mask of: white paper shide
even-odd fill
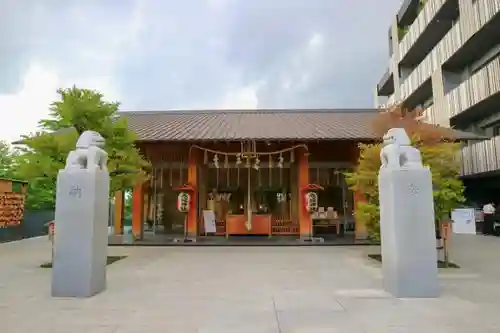
[[[99,133],[92,131],[85,131],[79,138],[76,144],[76,148],[68,155],[65,168],[59,171],[57,183],[55,221],[57,230],[52,276],[52,297],[88,297],[96,294],[104,290],[106,286],[107,234],[109,211],[108,201],[109,193],[109,174],[106,166],[107,160],[107,154],[102,148],[105,142],[103,138]]]
[[[423,166],[420,151],[411,145],[411,141],[403,128],[392,128],[383,137],[385,145],[380,154],[382,165],[379,174],[380,223],[381,231],[382,265],[384,288],[396,297],[437,297],[439,293],[439,288],[435,231],[432,177],[429,167]]]

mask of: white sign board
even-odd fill
[[[203,210],[204,227],[205,233],[216,233],[216,224],[215,215],[213,211],[211,210]]]
[[[453,221],[452,225],[452,229],[454,233],[459,234],[476,234],[475,211],[475,209],[471,208],[459,208],[461,209],[456,209],[452,211],[451,217]]]

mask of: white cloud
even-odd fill
[[[314,33],[310,39],[309,42],[309,47],[316,48],[321,47],[324,43],[324,37],[322,34],[318,33]]]
[[[57,89],[63,87],[70,87],[73,85],[84,88],[89,88],[94,89],[104,94],[106,100],[119,100],[119,94],[114,87],[110,76],[94,77],[85,77],[62,79],[58,74],[56,70],[49,68],[39,63],[33,62],[30,65],[23,78],[22,86],[17,92],[10,94],[0,95],[0,110],[8,121],[0,122],[0,140],[11,142],[18,140],[21,135],[28,134],[38,130],[38,121],[43,118],[47,118],[49,114],[49,107],[52,102],[58,99]]]
[[[230,0],[207,0],[208,7],[215,10],[220,10],[225,8],[228,4]]]
[[[105,99],[111,101],[121,100],[114,75],[117,63],[125,54],[134,52],[139,43],[140,36],[145,26],[144,14],[145,10],[145,2],[141,0],[136,0],[132,9],[125,18],[119,16],[104,22],[99,19],[101,13],[92,6],[85,3],[75,3],[65,12],[70,23],[69,32],[74,38],[59,40],[60,36],[50,33],[40,37],[36,43],[32,40],[25,52],[29,65],[24,72],[21,87],[13,93],[0,95],[0,109],[3,115],[8,115],[8,121],[0,122],[0,140],[5,140],[11,142],[19,139],[21,135],[38,130],[38,121],[48,116],[50,103],[59,98],[56,92],[58,88],[67,88],[75,85],[80,88],[86,88],[96,90],[104,94]],[[37,15],[46,12],[40,17],[47,17],[56,13],[53,9],[43,6],[38,6]],[[57,45],[57,51],[52,53],[53,45]],[[88,25],[92,19],[95,24]]]
[[[106,101],[120,101],[120,94],[116,88],[113,79],[109,74],[105,76],[79,77],[72,79],[65,80],[62,86],[66,88],[75,85],[79,88],[85,88],[95,90],[103,94]]]
[[[4,116],[4,121],[0,122],[0,140],[4,140],[11,142],[19,139],[21,135],[36,131],[38,121],[48,115],[48,108],[51,102],[55,100],[56,96],[56,91],[59,86],[59,78],[55,72],[36,63],[32,63],[29,67],[23,79],[23,83],[21,89],[14,94],[0,95],[0,110]]]
[[[249,86],[238,90],[228,91],[224,97],[221,104],[217,107],[223,109],[255,109],[258,107],[257,86]]]

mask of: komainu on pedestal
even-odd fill
[[[97,132],[93,131],[86,131],[78,138],[76,145],[76,149],[70,152],[66,160],[65,169],[94,169],[96,168],[107,172],[107,154],[103,149],[105,142],[104,138]]]
[[[421,168],[423,167],[421,155],[420,151],[411,145],[410,139],[403,128],[391,128],[383,137],[385,146],[381,149],[381,168]]]
[[[106,286],[107,234],[109,211],[109,174],[106,166],[107,158],[107,153],[102,149],[105,143],[104,139],[99,133],[92,131],[85,131],[79,138],[76,144],[76,148],[68,155],[65,168],[59,171],[57,182],[55,219],[57,230],[54,242],[55,249],[52,276],[52,297],[88,297],[96,294],[104,290]]]
[[[435,237],[434,208],[432,182],[432,176],[429,168],[423,165],[420,151],[416,148],[411,146],[411,141],[403,128],[392,128],[383,137],[385,145],[380,154],[382,164],[379,173],[380,226],[381,230],[382,265],[384,288],[396,297],[404,298],[409,297],[437,297],[439,293],[439,286]]]

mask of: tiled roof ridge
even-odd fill
[[[183,109],[161,110],[120,110],[117,114],[138,115],[165,114],[244,114],[256,114],[263,113],[267,114],[300,113],[307,113],[311,114],[318,113],[370,113],[379,112],[379,109],[369,108],[316,108],[306,109],[294,108],[292,109],[280,108],[274,109]]]

